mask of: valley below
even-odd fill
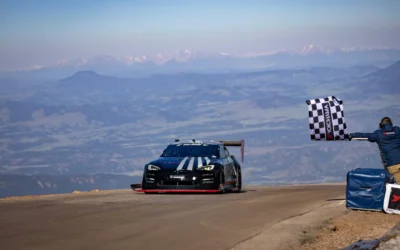
[[[344,101],[344,114],[349,132],[374,132],[382,116],[390,116],[395,122],[400,119],[400,91],[398,82],[400,78],[400,61],[385,67],[370,65],[343,67],[313,67],[305,69],[282,69],[237,73],[181,73],[165,75],[157,74],[146,77],[129,78],[102,74],[92,71],[79,71],[70,76],[57,80],[45,80],[33,83],[18,79],[0,78],[0,84],[4,90],[0,98],[0,197],[23,195],[71,192],[77,190],[127,188],[132,183],[140,182],[144,164],[158,157],[166,146],[175,140],[245,140],[245,157],[242,167],[244,185],[275,185],[340,182],[344,181],[349,170],[357,168],[382,168],[377,146],[368,142],[350,141],[311,141],[310,137],[306,99],[334,96]],[[239,148],[229,148],[231,154],[240,155]]]

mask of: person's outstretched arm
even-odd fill
[[[372,133],[364,133],[358,132],[354,133],[350,133],[350,140],[354,138],[365,138],[369,141],[372,142],[376,142],[377,140],[377,131],[376,131]]]

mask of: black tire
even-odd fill
[[[236,178],[237,178],[236,186],[238,189],[236,192],[240,193],[242,189],[242,177],[241,170],[242,169],[238,168],[238,173]]]
[[[145,174],[144,172],[142,179],[142,190],[146,189]],[[145,194],[148,194],[146,191]]]

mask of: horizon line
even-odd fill
[[[400,47],[395,47],[383,45],[365,45],[345,46],[321,45],[313,43],[309,43],[302,46],[303,47],[298,46],[287,49],[275,50],[267,52],[248,52],[242,53],[220,52],[207,52],[200,50],[186,48],[172,52],[145,54],[136,56],[130,55],[118,55],[111,53],[98,54],[90,57],[78,57],[66,59],[60,59],[52,63],[40,65],[40,64],[27,65],[27,66],[10,69],[6,69],[0,70],[0,73],[3,73],[19,71],[32,71],[49,68],[55,68],[62,67],[79,60],[81,64],[76,66],[72,65],[69,66],[80,68],[79,67],[87,64],[91,60],[101,57],[109,57],[119,62],[124,62],[125,66],[139,65],[145,63],[151,63],[160,66],[171,61],[177,61],[175,56],[180,53],[186,53],[188,54],[197,53],[205,55],[217,55],[234,57],[239,58],[254,58],[262,56],[268,56],[283,53],[290,53],[307,55],[307,51],[304,51],[305,48],[316,48],[318,53],[324,53],[323,49],[333,49],[333,52],[337,51],[346,52],[376,50],[400,50]],[[157,57],[160,57],[167,56],[159,60],[162,62],[157,62]],[[319,48],[323,51],[318,51]]]

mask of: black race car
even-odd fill
[[[158,159],[150,162],[144,166],[144,170],[142,184],[132,184],[131,188],[137,192],[152,193],[190,192],[197,193],[222,193],[226,191],[232,191],[241,192],[242,184],[241,166],[235,157],[229,153],[226,147],[231,146],[241,146],[242,163],[244,158],[244,140],[238,141],[209,141],[205,142],[195,140],[184,142],[175,139],[175,142],[168,145]]]

